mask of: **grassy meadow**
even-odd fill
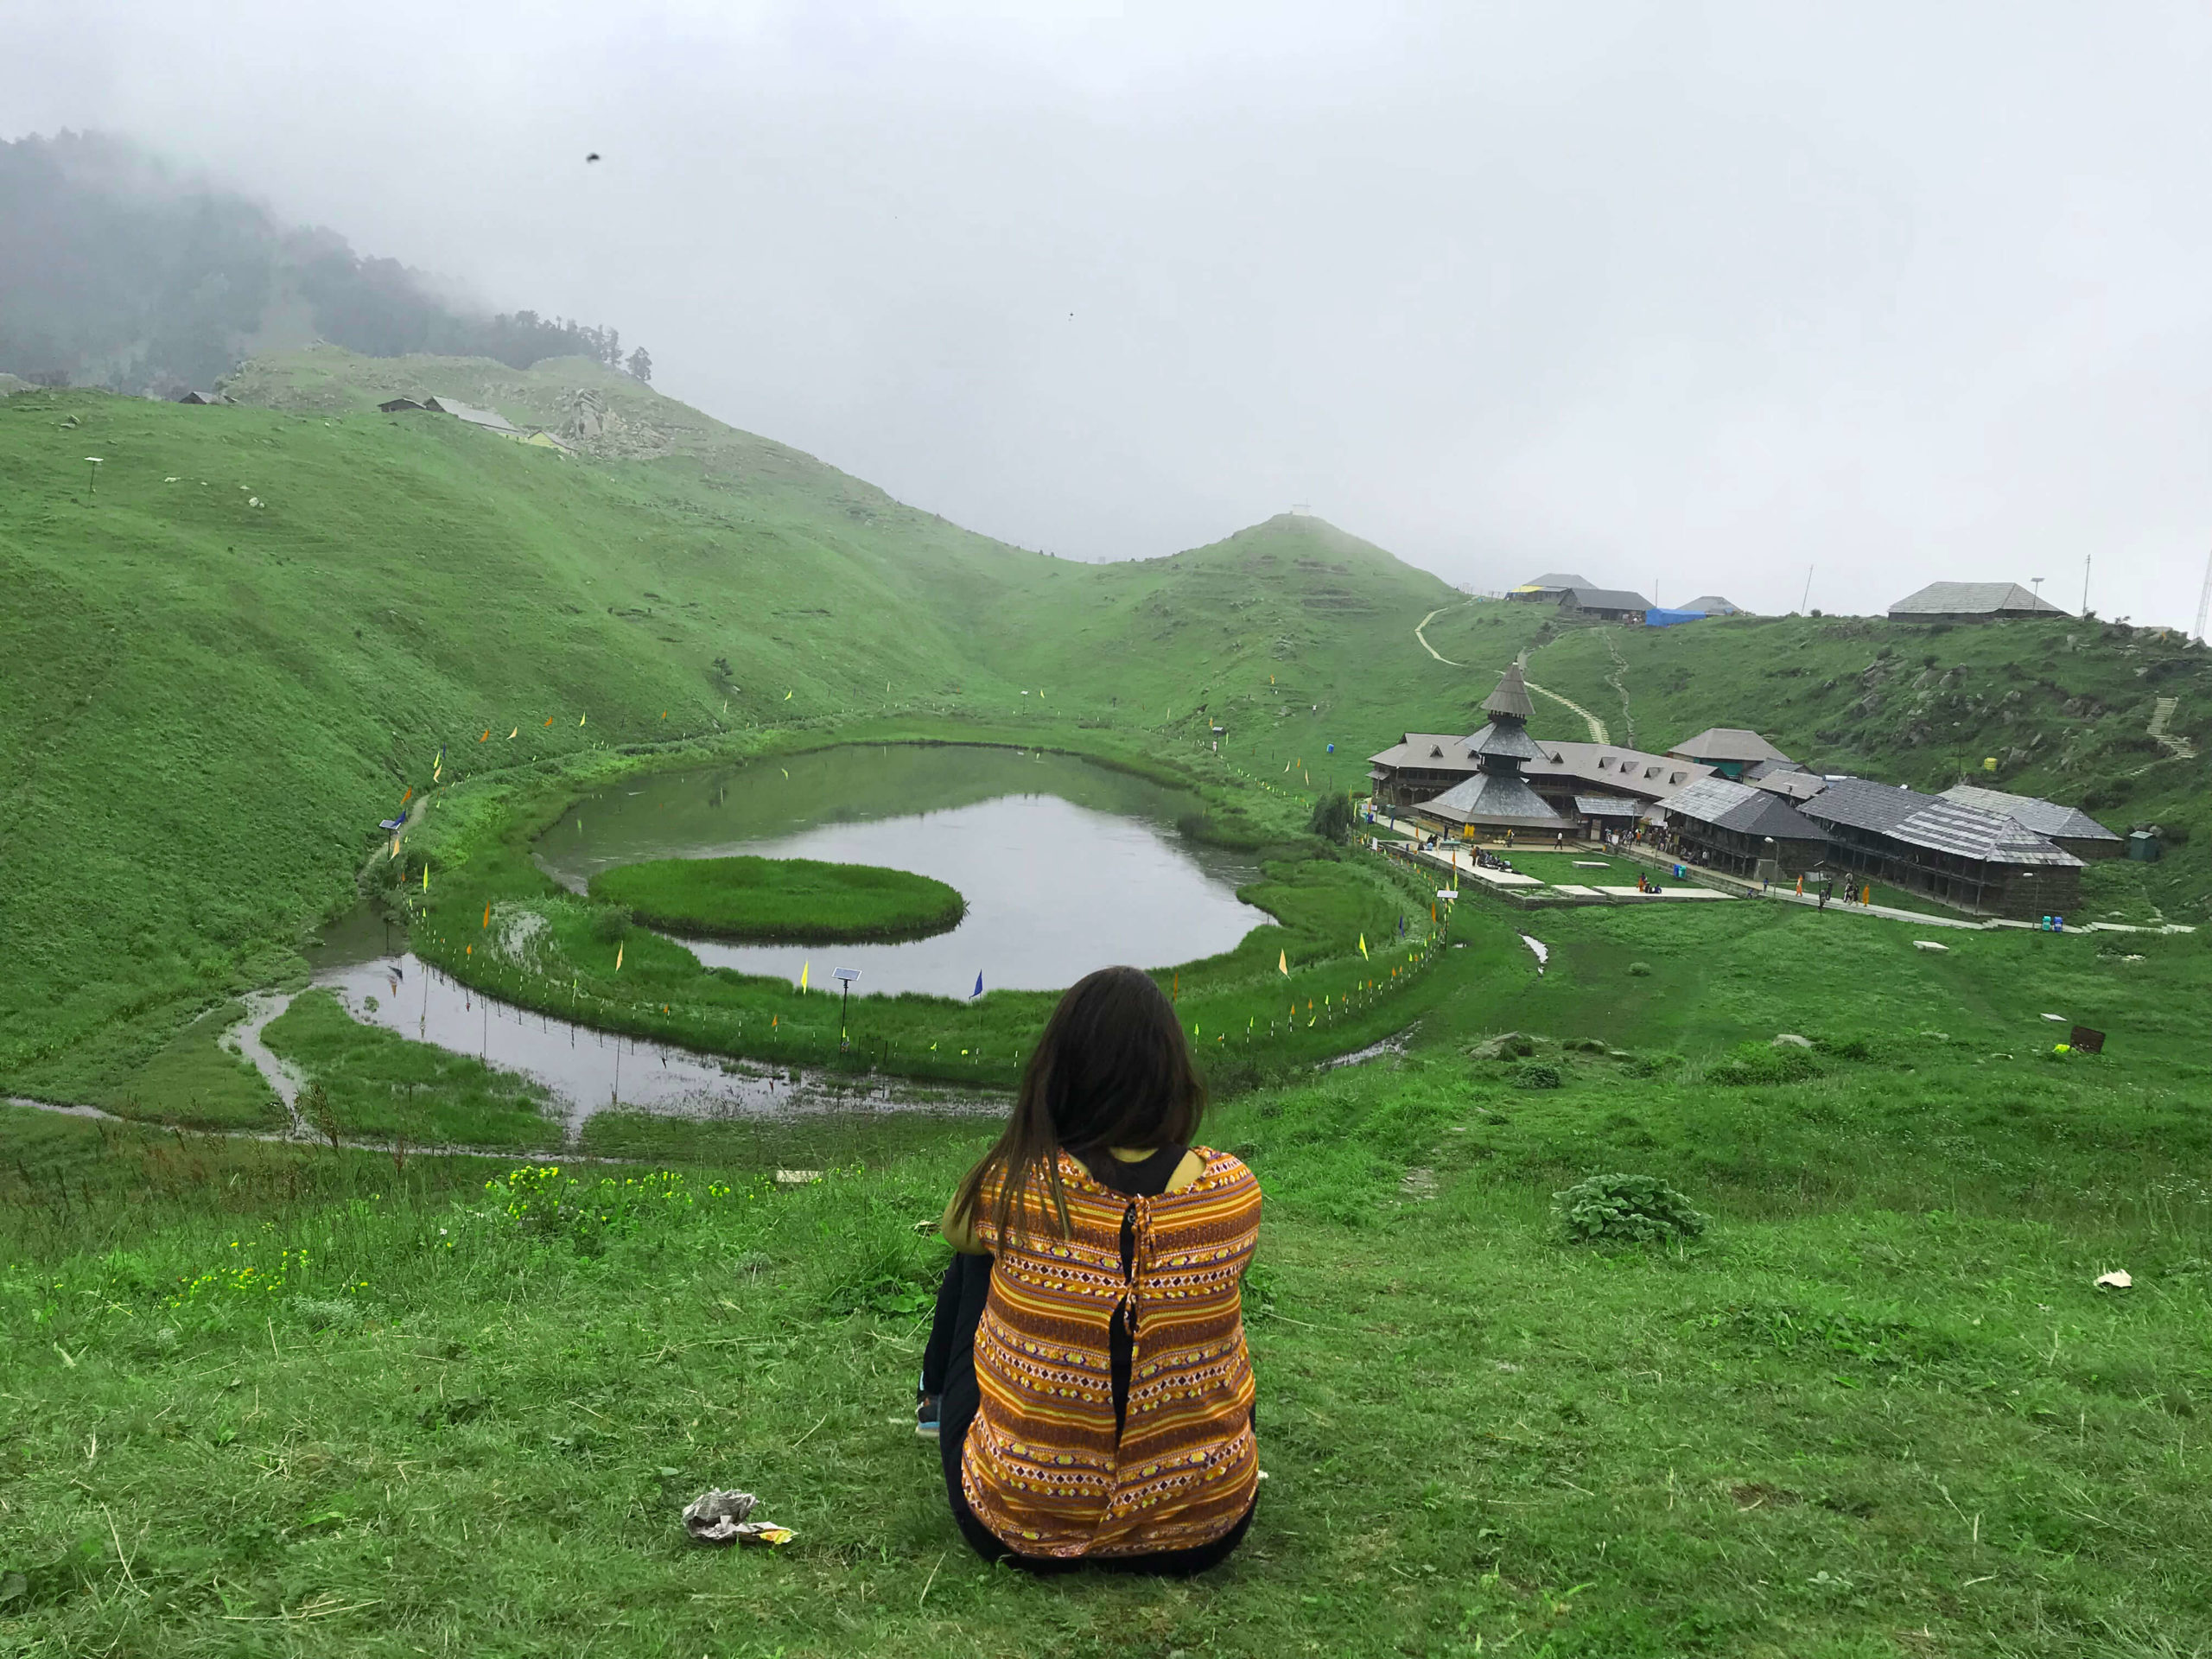
[[[1262,1249],[1246,1289],[1267,1484],[1252,1539],[1228,1567],[1185,1586],[1086,1577],[1045,1586],[980,1567],[960,1543],[906,1410],[941,1246],[926,1227],[990,1126],[973,1120],[739,1125],[630,1141],[651,1163],[562,1166],[244,1144],[8,1111],[0,1363],[0,1638],[15,1652],[1027,1654],[1042,1630],[1065,1653],[1361,1654],[2176,1655],[2212,1643],[2211,1458],[2196,1430],[2212,1396],[2212,1190],[2206,1182],[2204,946],[2180,935],[2117,953],[2099,938],[1972,933],[1944,957],[1910,950],[1910,925],[1745,904],[1696,911],[1547,913],[1550,971],[1526,954],[1446,950],[1410,1052],[1247,1092],[1214,1108],[1205,1138],[1249,1160],[1268,1195]],[[1701,1238],[1665,1247],[1568,1245],[1551,1195],[1584,1175],[1618,1168],[1665,1178],[1712,1218]],[[781,1554],[713,1554],[684,1541],[675,1510],[709,1484],[744,1486],[799,1538]],[[2053,1009],[2114,1032],[2103,1058],[2050,1058]],[[1474,1058],[1476,1039],[1509,1027],[1544,1033],[1525,1060]],[[1504,940],[1518,919],[1464,899],[1459,929]],[[826,1179],[793,1190],[767,1178],[801,1159]]]
[[[627,909],[639,923],[678,933],[761,941],[819,943],[919,938],[957,926],[966,911],[963,896],[946,883],[903,870],[807,860],[741,857],[655,860],[617,867],[592,879],[589,897],[610,906]],[[620,932],[620,916],[609,918],[606,931]]]
[[[1767,903],[1521,910],[1469,888],[1438,916],[1432,874],[1307,836],[1312,808],[1405,730],[1467,731],[1505,663],[1653,749],[1710,724],[1753,725],[1808,763],[1937,788],[1964,774],[2165,829],[2169,857],[2085,873],[2094,916],[2206,924],[2207,653],[2094,622],[1918,630],[1853,618],[1745,619],[1660,631],[1559,627],[1535,607],[1476,602],[1320,520],[1287,515],[1174,556],[1088,567],[995,543],[588,365],[361,359],[322,348],[250,364],[215,409],[35,390],[0,399],[0,772],[10,804],[0,830],[0,1090],[111,1116],[0,1107],[0,1654],[995,1655],[1978,1655],[2159,1659],[2212,1650],[2212,1535],[2201,1418],[2212,1405],[2212,933],[1942,931],[1943,953],[1915,950],[1916,923]],[[368,896],[440,970],[522,1007],[697,1051],[925,1079],[970,1097],[1012,1084],[1052,996],[874,997],[843,1052],[834,998],[721,969],[637,922],[645,898],[562,888],[532,849],[572,802],[648,770],[944,741],[1080,754],[1179,793],[1184,834],[1248,853],[1268,924],[1217,957],[1154,968],[1217,1096],[1205,1137],[1252,1163],[1268,1203],[1247,1298],[1268,1486],[1246,1549],[1190,1585],[983,1571],[959,1543],[907,1410],[941,1246],[928,1227],[994,1123],[953,1109],[690,1122],[609,1110],[569,1127],[541,1084],[355,1021],[306,975],[315,931]],[[1666,1246],[1568,1244],[1553,1195],[1608,1172],[1663,1179],[1711,1221]],[[611,411],[596,454],[575,461],[376,401],[442,391],[544,425],[582,385]],[[799,1536],[785,1552],[715,1555],[684,1542],[676,1510],[709,1484],[747,1487]],[[268,989],[300,992],[262,1039],[300,1077],[314,1143],[276,1143],[283,1104],[224,1037]],[[1539,696],[1539,736],[1586,737],[1583,717]],[[2075,1021],[2110,1033],[2101,1057],[2054,1052]],[[1632,880],[1530,853],[1548,880]],[[2145,734],[2161,697],[2192,757]]]

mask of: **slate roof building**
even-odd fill
[[[1580,741],[1545,741],[1540,745],[1544,756],[1522,768],[1532,785],[1557,810],[1568,810],[1577,793],[1595,793],[1631,798],[1646,804],[1665,798],[1681,787],[1713,772],[1709,766],[1614,746]]]
[[[1829,836],[1828,863],[1925,894],[1962,910],[2025,919],[2079,909],[2081,860],[2013,817],[1961,802],[1863,779],[1838,778],[1798,810]]]
[[[1545,574],[1508,591],[1506,597],[1513,601],[1556,602],[1567,589],[1594,586],[1586,578],[1575,574],[1554,572]]]
[[[417,400],[403,397],[381,403],[378,406],[379,411],[390,413],[413,411],[421,411],[424,407],[423,404]]]
[[[1683,611],[1700,613],[1708,616],[1745,614],[1740,608],[1725,598],[1715,594],[1707,594],[1693,600],[1680,607]]]
[[[2126,850],[2125,839],[2077,809],[2046,800],[1961,784],[1943,791],[1941,798],[1995,814],[2007,816],[2084,861],[2120,856]]]
[[[177,396],[173,401],[181,404],[207,406],[228,404],[232,401],[226,397],[218,392],[203,394],[194,390],[187,390]]]
[[[1716,776],[1693,782],[1668,798],[1659,811],[1692,861],[1755,880],[1791,879],[1821,865],[1828,848],[1826,831],[1777,795],[1750,785]]]
[[[422,407],[428,410],[448,414],[465,422],[520,441],[524,435],[494,411],[473,406],[452,398],[435,397],[423,401]]]
[[[1490,723],[1465,741],[1465,749],[1480,769],[1416,809],[1416,817],[1443,832],[1459,836],[1471,830],[1566,833],[1576,826],[1555,811],[1522,779],[1521,767],[1529,761],[1543,760],[1545,752],[1526,732],[1525,724],[1535,710],[1518,663],[1509,667],[1483,708],[1491,717]]]
[[[1583,619],[1620,621],[1642,626],[1651,604],[1639,594],[1627,590],[1609,590],[1586,586],[1578,586],[1566,589],[1559,597],[1559,608],[1562,615]]]
[[[2014,582],[1933,582],[1891,605],[1887,613],[1891,620],[1910,621],[1983,621],[2033,616],[2056,616],[2069,614]]]
[[[1437,796],[1478,770],[1477,760],[1467,752],[1465,737],[1457,735],[1407,733],[1400,742],[1370,757],[1370,779],[1376,804],[1392,808],[1408,807]]]
[[[1792,761],[1773,760],[1756,763],[1745,768],[1739,779],[1796,804],[1810,798],[1826,788],[1827,779]]]
[[[1727,779],[1741,779],[1748,766],[1768,762],[1791,763],[1789,757],[1758,733],[1743,728],[1710,728],[1669,748],[1669,755],[1710,766]]]

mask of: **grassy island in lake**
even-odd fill
[[[916,939],[956,927],[965,914],[965,901],[957,889],[934,879],[893,868],[806,860],[737,856],[715,859],[667,859],[617,867],[594,878],[589,887],[594,899],[629,907],[641,923],[677,932],[765,943],[823,944]]]

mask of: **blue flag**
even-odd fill
[[[983,975],[979,971],[976,979],[975,988],[971,995],[971,1000],[981,996],[983,993]]]

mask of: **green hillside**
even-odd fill
[[[1328,733],[1381,731],[1407,699],[1388,671],[1416,657],[1411,625],[1452,596],[1442,584],[1312,519],[1277,520],[1228,545],[1146,564],[1082,567],[977,537],[787,448],[725,428],[626,378],[571,359],[519,372],[490,362],[358,359],[328,348],[248,365],[231,390],[262,406],[188,408],[84,392],[22,391],[0,403],[0,571],[10,599],[0,619],[0,773],[10,806],[0,832],[0,911],[23,921],[0,976],[0,1081],[24,1090],[65,1077],[99,1100],[213,999],[280,977],[305,929],[351,901],[354,874],[407,791],[595,751],[690,742],[738,751],[812,741],[888,718],[909,734],[985,734],[1205,766],[1221,780],[1307,760],[1315,786],[1358,777],[1359,735],[1322,767]],[[596,394],[599,453],[571,460],[431,415],[381,416],[373,404],[398,391],[447,391],[543,425],[579,388]],[[1236,559],[1250,564],[1232,601],[1250,634],[1239,688],[1214,690],[1215,663],[1149,619]],[[1194,709],[1211,694],[1258,706],[1270,668],[1287,688],[1341,687],[1318,714],[1242,721],[1219,759]],[[1304,821],[1304,773],[1274,812],[1285,829]]]

